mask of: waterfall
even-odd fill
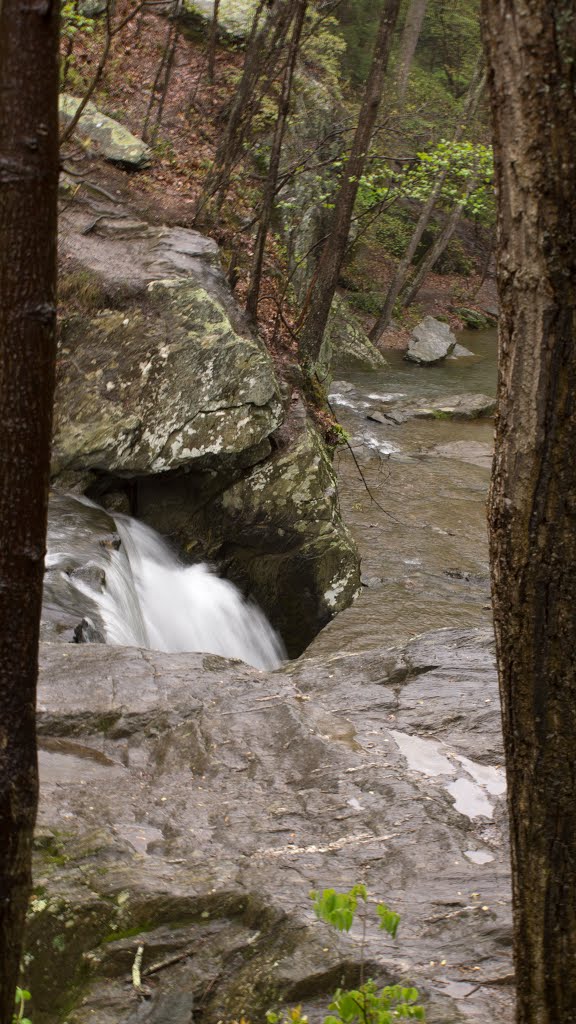
[[[105,584],[99,591],[75,574],[67,579],[74,589],[95,603],[105,629],[106,642],[112,645],[141,647],[170,652],[197,651],[239,659],[255,667],[269,669],[277,668],[286,657],[282,642],[258,607],[245,599],[232,583],[220,578],[205,563],[188,566],[181,563],[160,535],[140,522],[124,515],[114,515],[114,520],[121,542],[119,548],[92,552],[91,562],[101,566],[105,573]],[[66,539],[60,531],[56,551],[49,545],[47,567],[56,569],[67,560]],[[82,498],[81,505],[93,504]]]

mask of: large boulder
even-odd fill
[[[224,41],[235,42],[242,42],[249,33],[253,18],[257,5],[255,0],[221,0],[218,12],[218,31],[220,36]],[[213,20],[214,8],[214,0],[185,0],[177,16],[179,20],[185,27],[194,32],[206,33]],[[172,5],[166,7],[169,12]]]
[[[57,390],[53,475],[74,472],[124,477],[134,477],[188,468],[218,454],[223,461],[260,459],[271,450],[267,439],[281,420],[281,404],[272,364],[261,342],[255,337],[235,332],[221,304],[192,278],[174,278],[151,282],[137,304],[131,308],[100,310],[94,317],[76,313],[63,326],[60,377]]]
[[[431,316],[427,316],[413,330],[408,349],[405,354],[406,359],[422,365],[433,365],[441,361],[453,351],[457,343],[456,338],[448,325]]]
[[[332,369],[350,369],[375,370],[385,368],[388,364],[384,356],[373,344],[367,334],[342,297],[336,294],[333,301],[321,351],[321,363]]]
[[[366,972],[382,984],[402,979],[419,987],[430,1023],[512,1021],[511,913],[499,708],[492,636],[488,631],[452,629],[417,638],[399,650],[303,659],[285,671],[267,674],[218,657],[48,645],[43,648],[38,710],[41,792],[24,977],[34,996],[33,1017],[38,1024],[115,1024],[119,1021],[189,1024],[192,1004],[202,1006],[202,1021],[264,1020],[265,1010],[299,1003],[314,1022],[322,1019],[335,987],[359,980],[361,925],[341,936],[314,918],[307,891],[330,886],[342,891],[359,881],[403,915],[397,941],[389,940],[370,917],[365,937]],[[138,953],[142,988],[131,984]]]
[[[77,129],[80,134],[89,138],[95,145],[99,153],[108,161],[133,169],[142,169],[151,163],[152,153],[149,147],[118,122],[99,111],[92,102],[88,102],[79,120]],[[62,93],[59,99],[59,111],[60,121],[66,126],[72,121],[82,100]]]
[[[332,467],[322,438],[293,406],[285,426],[287,395],[282,396],[270,356],[234,302],[220,269],[217,244],[193,231],[153,227],[125,216],[95,218],[87,209],[73,207],[64,213],[62,248],[69,261],[60,289],[71,305],[62,327],[53,455],[53,479],[57,488],[81,491],[109,509],[133,513],[171,539],[191,561],[213,561],[257,600],[283,635],[291,654],[299,654],[320,627],[351,600],[359,585],[356,548],[341,522]],[[238,508],[236,487],[243,495]]]

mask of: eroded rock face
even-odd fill
[[[426,316],[414,329],[409,343],[409,347],[405,355],[405,359],[424,365],[433,365],[441,361],[452,352],[456,345],[456,338],[448,325],[430,316]]]
[[[69,1024],[118,1024],[145,1012],[150,1024],[160,1024],[175,993],[174,1019],[187,1021],[193,1001],[202,1006],[203,1021],[262,1019],[266,1008],[302,1003],[314,1023],[325,1015],[328,998],[342,979],[358,981],[358,929],[342,937],[314,919],[307,893],[311,887],[346,889],[359,880],[403,915],[396,944],[371,925],[367,933],[367,971],[380,982],[407,979],[421,988],[430,1023],[511,1021],[510,902],[497,691],[490,633],[480,630],[442,630],[414,640],[401,650],[300,660],[288,670],[268,675],[216,657],[49,645],[43,647],[39,702],[42,789],[35,862],[36,897],[31,904],[26,980],[34,994],[34,1018],[41,1024],[56,1022],[65,1010]],[[131,970],[138,947],[143,946],[142,973],[146,1003],[131,986]]]
[[[229,565],[232,578],[266,610],[272,624],[281,634],[290,656],[301,652],[325,624],[340,610],[350,604],[360,587],[359,569],[354,542],[341,519],[333,468],[324,444],[300,405],[284,430],[277,435],[278,448],[268,460],[257,465],[243,478],[226,490],[209,512],[222,540],[214,555],[220,564]],[[267,541],[262,545],[263,530]]]

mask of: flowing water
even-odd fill
[[[365,418],[369,409],[391,407],[399,398],[416,399],[470,393],[495,394],[496,379],[496,331],[462,332],[459,340],[476,354],[427,368],[407,363],[399,352],[390,352],[388,368],[372,373],[349,372],[333,386],[331,401],[338,417],[350,436],[353,454],[343,447],[336,456],[342,510],[362,553],[363,590],[357,601],[322,632],[310,648],[313,655],[397,645],[416,634],[444,626],[477,626],[490,621],[485,505],[494,430],[491,420],[460,421],[412,419],[400,425],[376,423]],[[66,608],[74,622],[95,608],[107,643],[172,651],[200,651],[238,658],[259,668],[277,668],[284,656],[282,644],[257,606],[246,603],[234,585],[217,577],[207,565],[184,566],[158,534],[135,520],[119,515],[112,519],[86,499],[56,497],[52,500],[44,607]],[[115,532],[115,542],[106,541],[106,530]]]
[[[391,407],[400,395],[406,400],[479,393],[494,396],[496,388],[496,330],[460,332],[459,342],[475,353],[473,357],[449,360],[432,367],[420,367],[404,360],[400,352],[387,353],[389,367],[372,373],[343,372],[333,386],[331,402],[338,418],[349,435],[357,466],[346,447],[336,454],[342,512],[361,550],[363,588],[359,598],[317,637],[310,651],[316,655],[396,645],[417,634],[440,627],[487,625],[490,621],[489,573],[486,522],[486,500],[493,445],[493,420],[487,419],[468,421],[412,419],[400,425],[376,423],[365,418],[369,409]]]
[[[47,558],[48,582],[45,588],[45,607],[54,588],[59,588],[57,601],[61,604],[62,587],[66,587],[69,606],[96,608],[104,630],[104,641],[113,645],[142,647],[165,651],[198,651],[240,659],[258,668],[268,669],[277,668],[285,656],[281,641],[257,606],[246,602],[234,584],[220,578],[205,564],[183,565],[165,542],[154,530],[127,516],[117,515],[112,521],[118,536],[111,542],[95,540],[100,518],[107,518],[104,512],[87,500],[60,496],[52,499]],[[81,568],[70,572],[70,566],[79,560]],[[91,559],[85,561],[87,550]]]

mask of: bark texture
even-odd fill
[[[576,572],[576,189],[576,12],[573,0],[483,0],[483,28],[493,115],[499,214],[500,364],[496,454],[489,507],[495,621],[507,764],[515,913],[515,947],[519,1024],[573,1024],[576,1020]]]
[[[336,198],[330,229],[322,249],[317,270],[305,302],[299,339],[300,352],[303,363],[312,365],[317,361],[348,242],[351,220],[360,180],[364,170],[380,104],[392,41],[401,0],[385,0],[380,19],[369,76],[367,82],[351,151],[342,175],[342,180]]]
[[[2,0],[0,11],[0,565],[0,1024],[11,1024],[26,907],[29,893],[31,848],[37,798],[35,718],[38,631],[40,615],[49,471],[49,451],[55,353],[56,221],[58,170],[58,118],[57,114],[59,6],[57,0]]]

